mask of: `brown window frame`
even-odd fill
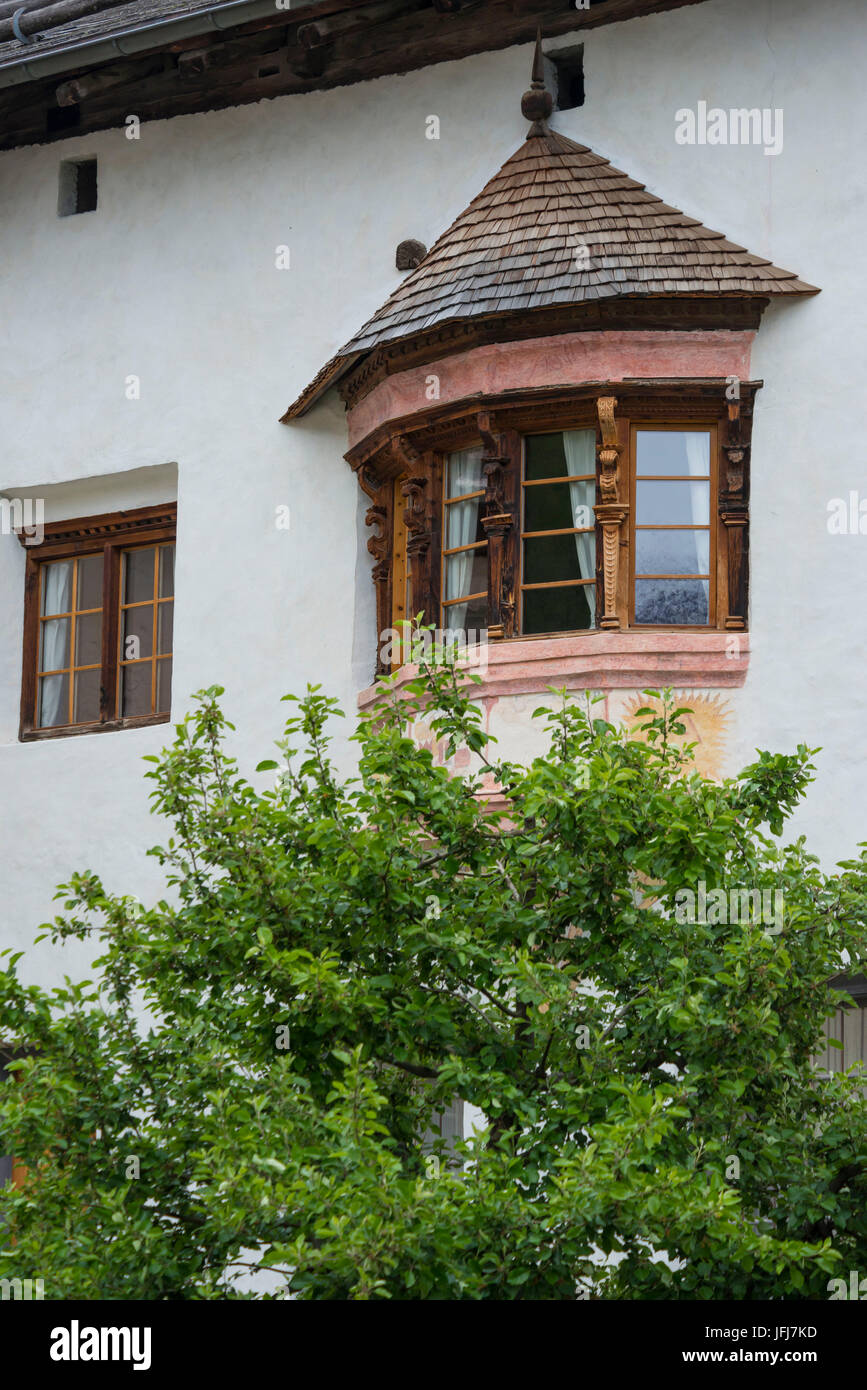
[[[23,534],[18,535],[26,553],[20,741],[34,741],[135,728],[170,722],[171,711],[124,717],[117,714],[120,664],[119,635],[121,604],[121,553],[135,548],[176,542],[176,504],[172,503],[81,518],[45,525],[42,543],[31,546]],[[100,719],[86,723],[39,728],[37,721],[41,565],[48,561],[79,558],[102,553],[103,559],[102,647],[100,673]]]
[[[718,535],[720,506],[719,489],[719,430],[714,423],[679,416],[666,420],[646,420],[635,417],[629,419],[628,491],[630,505],[627,552],[628,590],[628,630],[643,631],[707,632],[717,629],[718,553]],[[636,579],[647,577],[636,573],[636,529],[707,529],[709,534],[709,571],[708,622],[703,624],[637,623],[635,619]],[[639,431],[676,432],[700,431],[710,433],[709,483],[709,518],[707,528],[638,525],[637,520],[637,435]],[[641,479],[648,481],[663,477],[672,481],[681,481],[681,475],[641,475]],[[689,475],[682,475],[682,481],[689,481]],[[653,577],[676,578],[681,576],[649,576]]]

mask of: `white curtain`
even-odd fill
[[[471,544],[475,540],[479,507],[481,499],[477,497],[449,506],[449,547]],[[455,597],[469,593],[473,563],[478,551],[473,548],[447,558],[449,573],[447,577],[447,597]],[[468,603],[459,603],[449,606],[446,610],[448,628],[464,629]]]
[[[595,498],[596,442],[595,431],[591,430],[564,431],[563,438],[568,475],[591,474],[594,481],[577,481],[569,483],[573,525],[580,506],[588,506],[590,510],[589,524],[594,527],[595,515],[593,508]],[[596,567],[595,530],[574,536],[579,565],[579,571],[581,579],[594,579]]]
[[[686,432],[685,437],[688,467],[690,477],[708,476],[710,472],[710,462],[709,449],[710,435],[706,432]],[[710,482],[691,483],[689,487],[692,524],[696,526],[707,526]],[[698,555],[698,539],[699,533],[695,533],[695,569],[698,573],[701,568]],[[708,601],[709,581],[705,580],[700,583],[706,605]]]
[[[68,612],[71,605],[71,591],[72,561],[64,561],[44,566],[43,615]],[[57,621],[43,623],[41,669],[54,670],[66,666],[69,618]],[[42,681],[42,698],[40,722],[42,726],[52,726],[58,722],[64,682],[62,677]]]
[[[476,538],[480,497],[474,497],[462,502],[453,503],[447,508],[448,522],[447,549],[472,544]],[[449,495],[458,495],[481,488],[483,480],[481,470],[481,449],[462,450],[450,456]],[[446,563],[448,568],[446,589],[448,598],[469,595],[473,562],[478,550],[472,549],[447,558]],[[464,629],[468,603],[457,603],[446,608],[446,627],[450,629]]]

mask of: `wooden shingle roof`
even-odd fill
[[[755,297],[815,294],[817,289],[664,202],[601,156],[536,121],[527,138],[362,329],[323,368],[283,417],[287,421],[304,413],[317,397],[371,350],[449,322],[558,306],[579,305],[610,298],[673,297]]]

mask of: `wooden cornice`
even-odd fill
[[[343,455],[369,491],[375,476],[378,485],[402,471],[395,460],[392,440],[400,435],[418,450],[459,448],[479,437],[479,413],[496,413],[496,430],[514,429],[522,432],[569,427],[583,410],[591,427],[597,423],[597,398],[611,396],[635,409],[637,401],[645,418],[670,418],[681,412],[684,395],[689,395],[691,416],[697,418],[703,411],[709,421],[718,419],[726,410],[726,378],[623,379],[615,382],[601,381],[508,391],[493,395],[479,393],[385,423]],[[740,381],[741,413],[751,413],[753,398],[762,385],[762,380]]]
[[[176,526],[177,503],[166,504],[73,519],[67,522],[46,523],[42,528],[44,537],[42,544],[34,549],[52,548],[73,542],[106,540],[119,536],[130,535],[133,539],[138,534]],[[28,550],[34,550],[32,539],[26,536],[26,529],[17,532],[20,544]]]

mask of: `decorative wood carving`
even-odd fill
[[[596,518],[602,529],[603,554],[602,567],[602,597],[600,625],[604,630],[619,629],[621,625],[617,610],[618,575],[621,528],[628,514],[628,506],[618,498],[620,447],[615,416],[617,399],[613,397],[599,397],[596,402],[602,443],[597,450],[599,466],[598,481],[602,501],[594,507]]]
[[[745,399],[729,402],[723,443],[721,449],[724,461],[724,477],[720,479],[719,500],[719,518],[725,530],[726,569],[728,593],[728,609],[724,619],[725,629],[737,631],[746,629],[748,612],[748,531],[749,527],[748,476],[752,414],[752,397],[750,393]]]
[[[514,633],[516,604],[515,578],[517,537],[512,535],[515,526],[516,474],[520,452],[508,447],[509,440],[496,431],[494,418],[489,411],[480,411],[476,417],[476,426],[483,445],[483,472],[485,480],[485,493],[482,510],[482,524],[488,543],[488,634],[490,640],[499,640]]]
[[[377,533],[368,538],[367,547],[375,562],[372,573],[376,594],[377,649],[376,667],[377,673],[385,673],[387,668],[382,659],[383,642],[382,635],[391,627],[390,596],[391,562],[389,527],[389,508],[380,503],[369,507],[365,516],[365,525],[377,527]]]
[[[427,510],[425,497],[428,481],[427,477],[413,477],[406,480],[401,487],[402,494],[406,500],[406,506],[404,510],[404,522],[411,535],[417,537],[427,530]]]

